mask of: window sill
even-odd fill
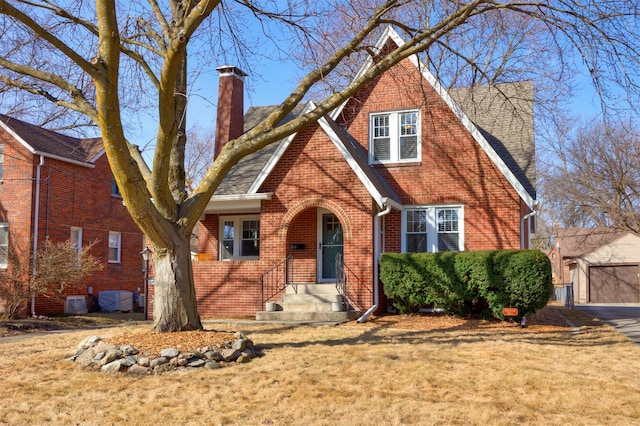
[[[418,167],[422,165],[421,161],[415,160],[417,161],[397,162],[380,162],[370,163],[370,165],[375,167],[378,168],[391,168],[414,167]]]
[[[222,262],[237,262],[252,261],[256,261],[261,259],[258,257],[231,257],[233,258],[223,259],[219,260]]]

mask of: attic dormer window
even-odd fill
[[[416,109],[408,111],[401,111],[371,114],[370,119],[370,138],[369,151],[370,163],[391,163],[413,161],[419,160],[420,156],[419,113]]]

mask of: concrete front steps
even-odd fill
[[[345,300],[343,296],[338,294],[335,284],[298,284],[287,287],[281,302],[267,302],[265,311],[256,313],[256,321],[296,322],[344,322],[357,319],[361,315],[360,311],[352,310]]]

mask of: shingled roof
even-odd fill
[[[449,90],[450,95],[480,131],[484,137],[531,196],[535,198],[536,192],[536,173],[533,110],[533,85],[531,81],[526,82],[506,83],[493,86],[475,86],[471,88],[455,88]]]
[[[559,245],[563,258],[575,258],[591,252],[616,240],[631,232],[626,231],[616,230],[611,228],[596,227],[598,228],[565,228],[557,229],[554,242]]]
[[[76,138],[45,129],[5,115],[0,114],[0,121],[5,129],[11,133],[34,154],[40,154],[73,161],[85,163],[92,163],[104,150],[101,138]]]
[[[274,143],[263,148],[241,159],[227,174],[215,193],[216,196],[223,195],[231,195],[244,194],[248,193],[249,189],[283,141],[279,143]],[[247,111],[244,117],[244,132],[248,131],[265,119],[268,115],[276,106],[260,106],[258,107],[250,107]],[[297,117],[307,105],[298,105],[294,110],[287,115],[280,124],[284,124],[289,121]]]

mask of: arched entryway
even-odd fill
[[[296,283],[332,283],[336,280],[335,263],[336,255],[344,253],[344,247],[350,239],[350,228],[349,219],[338,205],[326,199],[307,199],[291,207],[283,219],[280,230],[285,232],[280,235],[286,239],[287,255],[294,255],[294,279]]]

